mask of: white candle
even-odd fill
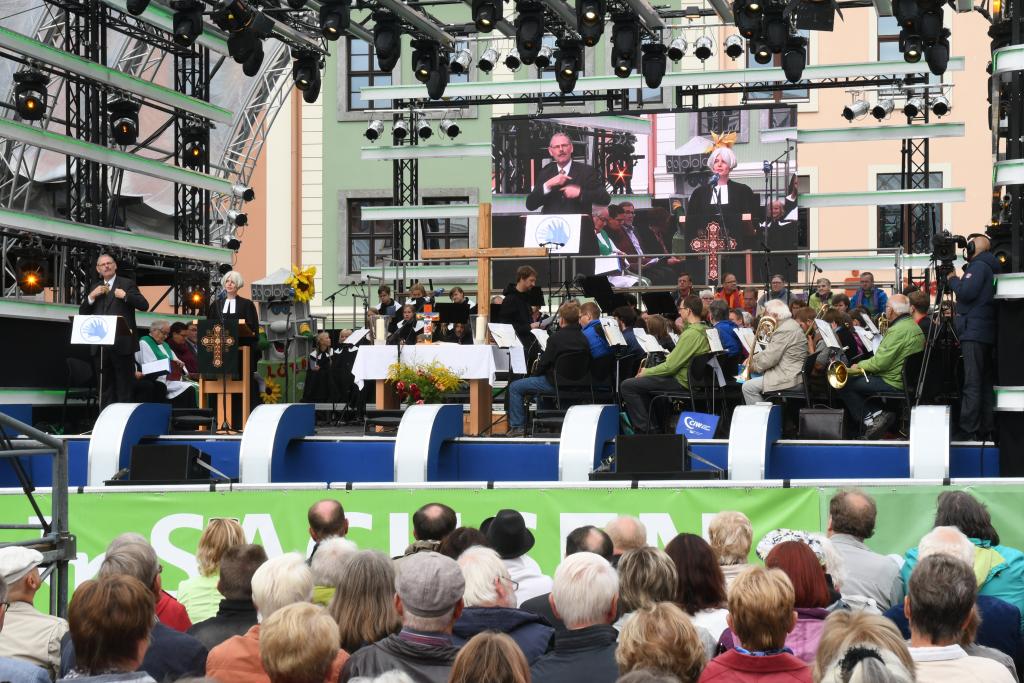
[[[487,320],[486,316],[480,315],[476,318],[475,343],[480,344],[486,343]]]
[[[374,333],[376,345],[382,345],[386,343],[386,325],[384,317],[378,317],[375,322],[375,331]]]

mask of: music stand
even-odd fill
[[[678,311],[675,302],[670,292],[659,291],[661,292],[645,292],[640,295],[648,314],[655,315],[662,315],[672,320],[678,317]]]
[[[132,332],[123,316],[111,315],[75,315],[69,317],[72,323],[72,329],[70,343],[74,345],[88,345],[94,347],[99,347],[98,352],[99,357],[98,402],[102,410],[103,404],[103,378],[105,365],[103,347],[111,347],[115,345],[118,337],[132,336]]]
[[[468,303],[442,303],[440,304],[435,304],[434,308],[439,317],[439,323],[442,329],[447,333],[447,326],[461,323],[468,326],[470,315],[470,307]]]

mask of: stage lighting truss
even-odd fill
[[[695,41],[693,54],[702,62],[706,61],[714,55],[715,44],[713,39],[710,36],[702,35]]]
[[[472,17],[478,32],[487,33],[492,32],[496,24],[502,17],[502,0],[473,0],[472,5]]]
[[[543,7],[540,3],[529,0],[519,0],[516,4],[517,16],[515,21],[516,39],[516,47],[521,63],[529,65],[534,63],[540,51],[545,30],[545,20]]]
[[[677,64],[686,55],[688,44],[684,36],[679,35],[672,39],[667,48],[666,56]]]
[[[399,61],[401,52],[401,37],[402,29],[400,20],[392,13],[381,11],[373,13],[374,23],[373,33],[374,37],[374,49],[380,70],[387,72],[393,71]]]
[[[628,77],[635,68],[640,46],[640,25],[634,16],[629,14],[619,14],[614,17],[612,31],[611,65],[616,76],[623,78]]]
[[[134,145],[137,141],[139,133],[139,114],[140,106],[139,102],[130,99],[125,98],[111,100],[107,105],[111,140],[117,145],[124,146]]]
[[[560,38],[558,42],[558,50],[556,60],[556,80],[562,93],[568,94],[574,90],[579,76],[583,69],[583,48],[579,41],[569,38]]]
[[[374,142],[379,139],[383,133],[385,126],[383,120],[379,119],[372,119],[368,124],[364,135],[369,141]]]
[[[203,30],[203,14],[205,6],[202,0],[171,0],[170,6],[174,12],[172,20],[173,41],[183,47],[191,47]]]
[[[733,34],[727,37],[723,45],[725,54],[732,60],[734,61],[744,54],[744,45],[743,40],[739,35]]]
[[[500,53],[496,48],[488,47],[480,57],[477,63],[477,68],[484,73],[490,73],[500,61]]]
[[[321,0],[321,6],[319,12],[319,24],[321,33],[328,41],[337,41],[350,26],[350,0]]]
[[[876,120],[881,121],[889,117],[895,109],[895,103],[893,99],[888,97],[879,99],[871,110],[871,114]]]
[[[867,115],[871,108],[868,102],[863,99],[855,99],[850,104],[844,107],[842,114],[845,119],[850,122],[856,119],[860,119]]]
[[[604,30],[606,8],[604,0],[576,0],[577,27],[583,44],[588,47],[593,47],[599,42]]]
[[[28,68],[15,73],[13,77],[15,82],[14,93],[14,103],[16,111],[23,121],[37,121],[42,119],[45,115],[47,107],[48,93],[47,88],[51,79],[47,75],[33,68]]]
[[[467,48],[462,48],[454,54],[449,65],[450,73],[458,75],[467,73],[471,64],[473,59],[472,54]]]

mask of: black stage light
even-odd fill
[[[622,14],[614,17],[612,32],[612,39],[611,62],[615,75],[621,78],[627,78],[636,66],[636,62],[640,45],[640,34],[639,25],[634,16]]]
[[[201,0],[172,0],[171,7],[174,11],[172,22],[173,41],[177,44],[184,47],[190,47],[203,31],[203,12],[205,5]]]
[[[921,114],[924,109],[924,102],[922,98],[916,96],[907,100],[903,109],[903,113],[908,117],[912,118]]]
[[[349,0],[323,0],[319,12],[319,24],[322,35],[328,40],[333,41],[338,40],[350,25],[350,7]]]
[[[751,38],[760,32],[762,18],[760,11],[756,11],[750,10],[751,5],[757,6],[759,10],[761,6],[753,2],[748,2],[745,0],[736,0],[734,3],[734,13],[735,23],[741,35],[746,38]]]
[[[200,126],[190,126],[183,130],[181,136],[182,140],[181,157],[182,166],[193,168],[199,168],[204,166],[208,163],[209,141],[209,130]]]
[[[516,4],[518,15],[515,21],[516,35],[516,47],[518,51],[520,61],[524,64],[533,64],[541,49],[544,32],[544,18],[543,7],[538,3],[530,1],[523,1]]]
[[[802,74],[806,64],[806,39],[801,36],[791,36],[782,54],[782,67],[788,82],[795,83],[801,80]]]
[[[667,50],[666,46],[660,43],[647,43],[642,46],[642,61],[641,70],[646,84],[648,88],[659,88],[666,71],[667,63],[666,56]]]
[[[541,69],[546,69],[551,66],[554,55],[550,47],[546,46],[542,46],[537,55],[535,62],[536,66]]]
[[[894,15],[900,25],[906,28],[914,25],[919,17],[921,10],[917,0],[896,0],[892,7]]]
[[[258,41],[242,64],[243,73],[248,77],[254,77],[258,74],[264,59],[264,54],[262,41]]]
[[[41,293],[45,287],[52,286],[50,271],[50,264],[42,252],[30,251],[18,256],[15,263],[18,288],[23,294],[34,295]]]
[[[15,82],[14,92],[15,108],[22,120],[29,121],[37,121],[42,119],[46,112],[48,96],[47,86],[50,80],[49,76],[34,69],[24,69],[15,73],[13,77]]]
[[[222,276],[225,275],[233,269],[232,264],[228,263],[218,265],[218,271]]]
[[[473,0],[472,5],[472,17],[478,32],[489,33],[493,30],[496,22],[502,18],[502,7],[501,0]]]
[[[237,251],[240,248],[241,244],[240,240],[234,235],[230,235],[222,239],[222,243],[224,247],[229,249],[233,251]]]
[[[115,144],[125,146],[135,144],[139,134],[139,103],[128,99],[117,99],[109,102],[108,106],[110,129],[110,135]]]
[[[428,97],[433,100],[441,99],[449,82],[449,70],[447,60],[441,60],[438,66],[437,70],[431,72],[426,83]]]
[[[670,43],[667,50],[667,57],[673,61],[678,63],[685,55],[688,46],[685,37],[681,36],[677,36]]]
[[[558,44],[556,75],[556,80],[562,93],[571,93],[574,89],[583,64],[583,55],[582,48],[579,42],[571,39],[559,39]]]
[[[592,47],[598,43],[604,31],[605,16],[606,8],[603,0],[576,0],[577,23],[579,32],[584,45]]]
[[[183,307],[187,310],[192,311],[201,311],[205,308],[206,298],[206,294],[204,288],[200,285],[193,284],[186,289],[183,303]]]
[[[780,15],[771,15],[765,19],[763,36],[768,43],[772,48],[773,52],[778,52],[784,49],[790,34],[788,21]]]
[[[714,41],[708,36],[704,35],[699,37],[695,42],[694,50],[694,54],[702,63],[714,55]]]
[[[417,80],[423,83],[427,83],[431,73],[435,72],[440,68],[439,50],[439,46],[436,42],[425,39],[417,39],[412,42],[413,50],[412,61],[414,74]]]
[[[256,21],[249,28],[229,34],[227,42],[229,55],[238,63],[244,65],[248,62],[253,61],[257,70],[261,61],[261,57],[255,56],[263,52],[262,40],[272,32],[273,24],[270,19],[260,13],[259,28]]]
[[[937,11],[929,11],[922,14],[916,25],[920,36],[925,44],[930,44],[937,40],[941,37],[943,29],[943,15],[941,10]]]
[[[949,113],[951,108],[948,98],[941,94],[934,97],[931,102],[931,110],[936,116],[941,118]]]
[[[319,61],[318,56],[313,53],[305,51],[296,51],[292,53],[295,60],[293,64],[292,75],[295,86],[300,90],[305,91],[311,87],[313,83],[320,80]]]
[[[232,0],[210,15],[211,20],[221,29],[230,33],[236,33],[249,27],[257,13],[243,0]]]
[[[379,68],[383,71],[390,72],[394,70],[400,58],[401,50],[401,23],[395,15],[385,12],[375,12],[373,16],[375,22],[373,30],[374,34],[374,48]]]
[[[750,41],[749,45],[751,53],[758,64],[767,64],[771,62],[773,53],[771,47],[761,37]]]
[[[944,74],[948,65],[950,51],[949,40],[949,29],[943,29],[942,37],[929,47],[925,48],[925,57],[930,70],[935,75],[940,76]]]
[[[922,42],[919,36],[913,34],[909,34],[905,31],[901,31],[899,39],[899,46],[900,50],[903,54],[905,61],[909,63],[916,63],[920,61],[923,51],[923,47]]]
[[[322,83],[319,73],[313,82],[303,91],[303,100],[308,104],[314,104],[318,99],[321,91]]]
[[[126,8],[129,13],[136,16],[141,15],[148,7],[150,0],[127,0]]]

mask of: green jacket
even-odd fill
[[[813,309],[816,313],[820,310],[823,304],[827,303],[831,304],[832,300],[836,297],[836,292],[831,292],[827,300],[822,300],[816,291],[810,295],[808,302],[809,307]]]
[[[905,360],[910,356],[923,350],[924,346],[924,337],[921,329],[910,316],[903,316],[890,325],[877,351],[873,357],[858,363],[858,367],[866,372],[870,378],[877,375],[887,384],[896,389],[903,389],[902,370]]]
[[[674,377],[677,382],[685,388],[688,388],[688,369],[693,357],[710,352],[710,345],[706,332],[707,328],[702,324],[691,324],[684,328],[675,347],[662,364],[645,370],[644,376],[665,376]]]

